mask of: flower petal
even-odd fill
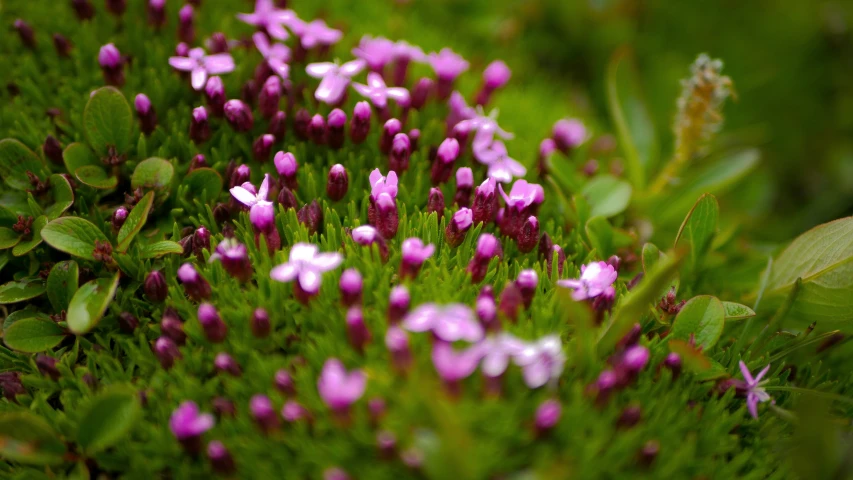
[[[318,292],[322,282],[322,278],[319,272],[311,268],[302,268],[299,273],[298,277],[299,285],[305,292],[313,294]]]
[[[321,78],[326,76],[333,72],[337,67],[334,63],[330,62],[321,62],[317,63],[311,63],[306,66],[306,73],[310,76],[317,78]]]
[[[527,386],[531,388],[537,388],[542,386],[547,382],[550,377],[550,372],[545,362],[537,361],[528,365],[523,368],[523,377]]]
[[[437,307],[433,304],[425,304],[418,307],[407,315],[402,322],[402,327],[412,332],[423,332],[431,330],[436,323],[437,315]]]
[[[286,264],[279,265],[273,268],[270,273],[270,277],[275,280],[282,282],[289,282],[294,280],[298,274],[299,270],[296,264],[292,263],[284,263]]]
[[[318,247],[315,245],[307,243],[296,243],[291,249],[289,256],[290,261],[295,261],[308,262],[312,261],[318,252]]]
[[[202,68],[197,68],[192,70],[191,77],[191,81],[192,87],[196,90],[200,90],[204,87],[207,77],[207,72]]]
[[[746,364],[742,361],[739,362],[739,367],[746,381],[749,386],[754,386],[755,382]]]
[[[340,253],[334,252],[322,253],[315,256],[311,263],[311,265],[321,272],[332,270],[338,267],[343,261],[343,257]]]
[[[170,57],[168,61],[170,65],[174,68],[178,70],[185,71],[191,71],[196,64],[195,60],[187,57]]]
[[[232,56],[227,53],[221,53],[219,54],[215,54],[205,57],[204,62],[207,72],[214,75],[233,71],[235,67],[235,64]]]
[[[241,186],[237,186],[230,189],[229,191],[233,197],[247,207],[251,207],[257,203],[257,197],[247,189]]]
[[[270,175],[266,173],[264,179],[261,184],[257,194],[257,198],[261,200],[266,200],[268,195],[269,189]]]
[[[342,98],[349,81],[346,77],[335,75],[329,75],[324,77],[323,77],[315,92],[315,98],[319,101],[332,105],[339,103]]]

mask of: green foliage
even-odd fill
[[[86,283],[79,288],[70,301],[67,312],[68,326],[71,331],[76,334],[85,334],[97,325],[112,301],[117,289],[120,275],[116,273],[112,278],[100,278]]]

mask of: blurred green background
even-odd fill
[[[491,59],[503,58],[513,70],[513,82],[498,100],[501,124],[518,135],[509,148],[513,155],[529,164],[539,143],[555,120],[566,115],[583,116],[597,133],[611,132],[604,84],[607,65],[614,51],[626,45],[632,50],[665,159],[672,151],[671,129],[680,79],[687,76],[689,65],[701,51],[725,62],[724,73],[732,78],[738,98],[724,106],[725,123],[717,145],[759,145],[763,154],[760,168],[749,176],[739,206],[757,237],[781,241],[828,220],[853,213],[853,41],[850,30],[853,20],[853,1],[725,0],[715,2],[642,0],[431,0],[355,2],[338,0],[313,6],[292,1],[297,12],[318,13],[349,32],[348,40],[355,41],[363,31],[411,40],[428,50],[450,46],[472,60],[472,71],[479,72]],[[475,89],[478,78],[468,74],[468,91]]]

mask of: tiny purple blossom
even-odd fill
[[[252,37],[254,44],[272,70],[283,79],[289,78],[289,66],[288,64],[291,60],[291,51],[286,45],[279,43],[271,43],[266,35],[261,32],[256,32]]]
[[[487,146],[481,147],[474,150],[474,155],[480,163],[488,166],[487,176],[501,183],[510,183],[514,177],[523,177],[526,173],[526,168],[514,159],[508,156],[508,152],[503,141],[496,140]]]
[[[235,66],[234,60],[230,54],[225,53],[206,55],[204,49],[198,47],[190,50],[187,57],[169,57],[169,64],[174,68],[178,70],[191,72],[191,84],[195,90],[201,90],[205,85],[208,75],[217,75],[230,72],[234,70]]]
[[[322,79],[315,92],[315,98],[319,101],[332,105],[338,105],[343,99],[346,89],[350,83],[352,77],[361,72],[365,67],[366,64],[363,60],[359,59],[350,61],[340,65],[336,63],[330,62],[311,63],[306,66],[306,72],[309,76]]]
[[[377,241],[379,237],[378,231],[373,227],[369,225],[365,225],[363,226],[357,227],[352,230],[351,235],[355,242],[361,245],[369,245]]]
[[[535,423],[536,429],[540,432],[546,431],[554,427],[559,421],[562,409],[560,403],[556,400],[551,399],[544,402],[537,408],[535,416]]]
[[[764,368],[754,377],[753,377],[746,364],[740,360],[739,366],[746,383],[747,399],[747,403],[748,409],[752,417],[758,419],[758,414],[757,409],[758,403],[763,402],[770,401],[771,397],[762,386],[768,381],[762,381],[762,379],[768,372],[770,368],[769,364]]]
[[[345,411],[362,396],[365,390],[367,379],[362,370],[354,370],[348,373],[343,364],[337,358],[330,358],[325,363],[317,384],[319,393],[325,404],[333,410],[340,412]]]
[[[566,153],[573,148],[578,146],[583,143],[587,135],[586,129],[583,123],[575,119],[561,119],[555,123],[552,133],[552,137],[557,148]]]
[[[427,61],[433,69],[440,80],[453,81],[462,73],[468,69],[469,63],[462,57],[454,52],[449,48],[445,48],[437,53],[433,52],[427,55]]]
[[[99,51],[98,60],[101,67],[114,69],[120,66],[123,60],[121,53],[113,43],[109,43],[102,46]]]
[[[456,228],[460,230],[466,230],[472,226],[473,222],[473,214],[471,209],[463,207],[458,210],[452,217],[452,221]]]
[[[550,381],[555,382],[562,372],[564,364],[566,360],[559,337],[555,335],[550,335],[541,338],[534,343],[527,344],[521,351],[514,356],[515,363],[522,367],[524,382],[531,388],[541,387]]]
[[[292,32],[301,39],[301,47],[307,50],[319,46],[330,46],[336,43],[342,38],[343,34],[341,31],[328,27],[324,20],[318,19],[309,22],[305,22],[297,18],[293,18],[289,25]]]
[[[489,377],[495,378],[501,376],[506,370],[509,364],[510,359],[521,353],[525,347],[525,343],[513,336],[507,333],[499,333],[485,339],[478,345],[483,349],[482,354],[483,355],[481,367],[483,374]],[[490,298],[491,302],[490,307],[494,309],[494,300]],[[478,298],[478,310],[481,306],[481,302]],[[482,302],[484,307],[487,302]]]
[[[389,98],[395,100],[400,106],[408,106],[410,102],[410,95],[407,89],[400,87],[387,87],[385,82],[381,75],[374,72],[370,72],[367,77],[367,84],[354,83],[353,88],[360,94],[369,100],[379,109],[386,109]]]
[[[420,238],[413,237],[405,240],[402,244],[402,254],[404,262],[414,265],[420,265],[435,252],[435,245],[431,244],[425,245]]]
[[[450,343],[444,342],[435,342],[432,352],[432,359],[435,369],[444,381],[454,383],[471,375],[476,369],[482,356],[482,348],[476,345],[462,351],[456,351]]]
[[[383,37],[378,37],[374,38],[369,35],[364,35],[361,39],[358,46],[352,49],[352,53],[354,56],[365,61],[370,70],[376,72],[381,72],[387,64],[394,59],[396,51],[396,44],[390,40]]]
[[[272,279],[282,282],[290,282],[297,279],[300,287],[306,292],[313,294],[318,292],[321,285],[323,273],[337,268],[343,262],[343,256],[338,252],[320,253],[316,245],[304,243],[297,243],[291,249],[288,262],[273,268],[270,274]]]
[[[435,336],[446,342],[452,342],[463,340],[470,342],[477,342],[483,338],[484,331],[471,309],[461,304],[452,304],[441,306],[431,303],[421,305],[407,315],[403,321],[402,326],[409,331],[418,332],[432,331]]]
[[[172,413],[169,423],[171,431],[178,440],[185,440],[194,437],[198,437],[214,426],[215,420],[211,414],[200,414],[198,406],[195,402],[189,401],[185,401]]]
[[[558,280],[558,285],[564,287],[573,289],[572,298],[577,301],[594,298],[600,295],[605,295],[611,297],[616,294],[613,285],[618,275],[613,266],[603,261],[600,261],[581,266],[581,275],[579,279],[568,279]]]
[[[491,90],[503,87],[509,80],[511,76],[511,71],[504,61],[500,60],[495,60],[488,65],[483,72],[483,80],[486,87]]]
[[[508,196],[501,185],[498,186],[500,192],[506,203],[507,208],[512,208],[517,211],[521,211],[533,205],[541,204],[544,200],[544,190],[541,185],[529,183],[523,179],[515,181]]]
[[[281,10],[276,8],[272,0],[256,0],[255,5],[255,12],[248,14],[241,13],[237,14],[237,18],[246,23],[263,30],[273,38],[280,40],[286,40],[289,36],[284,26],[296,18],[293,12],[289,10]]]
[[[397,175],[394,171],[390,171],[386,177],[382,175],[378,168],[372,171],[369,176],[369,180],[371,185],[371,196],[375,201],[382,194],[388,194],[392,199],[396,198],[398,190],[398,180]]]

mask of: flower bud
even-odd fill
[[[212,343],[221,343],[226,338],[227,332],[227,326],[222,320],[216,308],[212,304],[204,302],[200,305],[198,311],[198,319],[202,327],[206,339]]]
[[[182,357],[176,343],[171,339],[167,337],[161,336],[154,342],[154,352],[163,368],[167,370],[173,366],[176,360],[181,359]]]
[[[327,135],[328,144],[334,149],[339,149],[343,146],[345,138],[345,129],[347,117],[345,112],[339,108],[335,108],[328,114],[327,125],[328,130]]]
[[[458,141],[453,138],[447,138],[440,144],[436,153],[436,157],[433,163],[431,173],[431,181],[434,186],[448,181],[453,170],[454,161],[458,158],[460,151],[460,146]],[[471,170],[467,168],[468,172],[462,172],[463,180],[463,184],[466,179],[465,176]],[[459,175],[457,171],[457,180]],[[459,179],[456,184],[459,185]]]
[[[209,283],[199,274],[194,266],[189,263],[185,263],[178,269],[178,278],[182,283],[187,294],[192,301],[200,301],[209,298],[211,294],[211,288]]]
[[[21,41],[27,48],[31,49],[35,49],[36,45],[35,35],[33,29],[28,23],[21,19],[16,19],[13,24],[13,25],[19,36]]]
[[[674,352],[667,355],[663,363],[664,366],[672,372],[672,378],[675,379],[680,375],[682,368],[682,361],[680,355]]]
[[[326,144],[327,138],[327,130],[324,117],[319,113],[314,115],[308,125],[308,134],[311,140],[317,145],[322,145]]]
[[[472,210],[462,207],[453,216],[451,220],[448,224],[445,230],[445,238],[448,244],[453,247],[459,246],[464,240],[466,234],[473,224],[473,215]]]
[[[518,318],[518,312],[524,301],[522,293],[515,283],[509,282],[501,293],[499,300],[498,310],[507,318],[514,323],[516,323]]]
[[[308,130],[311,119],[311,114],[306,109],[302,108],[296,112],[293,123],[294,132],[300,140],[309,140],[309,134]]]
[[[292,190],[297,190],[297,179],[298,163],[293,153],[280,151],[274,156],[274,163],[280,179],[280,184]]]
[[[350,138],[353,144],[360,144],[365,140],[369,132],[370,128],[371,110],[369,104],[365,101],[357,102],[353,111],[352,120],[350,124]]]
[[[147,3],[147,9],[148,23],[156,29],[162,28],[166,21],[165,4],[165,0],[149,0]]]
[[[566,258],[565,252],[563,250],[559,245],[552,245],[551,252],[546,255],[546,260],[547,264],[548,274],[550,277],[552,270],[552,264],[555,259],[557,263],[558,276],[562,276],[563,269]],[[540,239],[540,251],[542,247],[542,242]]]
[[[274,380],[274,384],[277,390],[288,395],[294,395],[296,392],[294,383],[292,377],[288,371],[284,369],[280,369],[275,373]]]
[[[624,350],[637,344],[641,336],[642,332],[642,327],[639,323],[635,323],[629,331],[617,342],[616,350]]]
[[[412,90],[411,97],[411,107],[420,110],[426,103],[430,94],[432,91],[435,83],[430,78],[424,77],[416,82]]]
[[[190,48],[188,44],[183,42],[181,42],[176,45],[175,52],[175,56],[186,57],[189,55]]]
[[[409,163],[411,152],[411,142],[407,135],[403,133],[398,133],[393,137],[391,148],[389,155],[389,169],[399,174],[405,172],[409,167]]]
[[[124,62],[124,58],[114,44],[110,43],[101,47],[98,56],[98,60],[101,67],[105,83],[113,86],[120,87],[124,85],[125,79],[123,68]]]
[[[204,154],[199,153],[194,156],[191,161],[189,169],[190,172],[200,168],[204,168],[208,166]]]
[[[254,158],[259,162],[263,163],[268,162],[272,147],[275,141],[275,137],[270,134],[263,134],[254,141],[252,149]]]
[[[220,117],[224,115],[224,106],[226,102],[226,95],[224,85],[220,77],[218,76],[212,76],[207,81],[204,90],[208,108],[213,115],[217,117]]]
[[[250,400],[250,413],[253,419],[260,429],[267,435],[278,428],[280,422],[271,400],[266,395],[256,394]]]
[[[193,246],[193,253],[200,258],[202,258],[202,251],[210,251],[210,238],[211,236],[209,230],[203,226],[200,226],[194,233],[192,238]]]
[[[396,452],[397,441],[395,435],[388,431],[382,431],[377,434],[377,448],[378,448],[380,457],[386,460],[392,459]]]
[[[229,354],[222,352],[217,354],[214,360],[214,365],[216,370],[221,373],[227,373],[235,377],[241,376],[242,372],[238,363]]]
[[[475,254],[468,266],[468,271],[471,275],[472,279],[472,283],[478,283],[484,279],[487,272],[490,260],[495,257],[502,257],[502,250],[500,242],[497,238],[492,235],[487,233],[482,233],[479,238],[476,249]]]
[[[383,154],[389,154],[392,148],[393,141],[397,134],[401,133],[402,125],[398,119],[393,118],[386,121],[383,127],[383,131],[380,137],[379,148]]]
[[[389,297],[388,316],[389,324],[394,325],[398,324],[405,316],[408,313],[410,304],[410,296],[406,286],[399,285],[391,289]]]
[[[348,190],[348,176],[344,167],[340,163],[332,166],[329,172],[326,188],[326,192],[329,198],[333,201],[339,201],[344,198]]]
[[[649,351],[646,347],[639,345],[635,345],[625,350],[617,367],[617,370],[621,370],[629,375],[635,375],[641,371],[645,367],[649,360]]]
[[[197,107],[192,112],[192,117],[189,130],[189,136],[191,140],[197,144],[203,143],[209,139],[211,134],[209,125],[207,112],[204,107]]]
[[[500,329],[500,323],[498,322],[497,315],[498,308],[495,301],[493,289],[490,285],[486,285],[481,290],[476,300],[475,311],[479,320],[484,329],[488,331],[496,331]]]
[[[552,137],[557,148],[562,152],[567,155],[576,147],[583,143],[587,134],[585,126],[580,121],[573,119],[562,119],[555,123],[552,133]]]
[[[552,138],[544,138],[540,144],[538,162],[538,169],[540,176],[546,175],[549,171],[549,161],[550,157],[557,148],[556,144]]]
[[[363,314],[360,306],[353,306],[347,311],[346,318],[347,335],[350,345],[360,353],[364,353],[365,345],[371,341],[371,335],[364,322],[363,318]]]
[[[561,414],[561,404],[556,400],[548,400],[539,405],[536,411],[535,418],[535,427],[538,434],[541,435],[554,428],[560,420]]]
[[[622,410],[616,424],[617,428],[631,428],[641,421],[642,411],[638,405],[629,405]]]
[[[445,206],[444,198],[443,194],[441,190],[437,188],[431,188],[429,194],[427,206],[427,214],[435,212],[439,219],[443,217]]]
[[[391,356],[392,364],[393,368],[400,372],[404,372],[408,370],[412,363],[412,356],[408,338],[406,332],[400,328],[392,325],[386,332],[385,341],[386,346]]]
[[[227,448],[219,441],[211,441],[207,447],[207,455],[213,471],[218,474],[226,476],[233,475],[236,471],[236,467],[233,458]]]
[[[286,187],[282,187],[277,198],[278,203],[283,206],[285,210],[294,209],[294,210],[298,207],[298,203],[296,198],[292,191]]]
[[[231,127],[238,132],[245,132],[253,129],[254,121],[251,110],[244,102],[235,99],[227,101],[224,106],[224,111],[225,117]]]
[[[473,187],[473,174],[471,169],[467,167],[460,167],[456,173],[456,179],[457,189],[454,198],[454,202],[460,207],[470,207],[471,195]]]
[[[272,75],[265,80],[259,93],[258,104],[258,108],[264,118],[269,119],[279,111],[279,105],[282,94],[282,86],[280,77],[276,75]]]
[[[538,276],[535,270],[528,269],[526,270],[522,270],[515,281],[515,284],[518,288],[524,302],[525,308],[530,308],[538,283]]]
[[[127,209],[123,206],[116,208],[111,218],[111,225],[115,232],[119,231],[125,222],[127,218],[129,213]]]
[[[214,54],[227,53],[230,49],[227,38],[224,33],[220,32],[214,32],[210,37],[208,43],[209,48],[211,53]]]
[[[178,38],[183,42],[190,44],[192,44],[195,38],[195,32],[193,20],[194,12],[192,5],[186,3],[179,11]]]
[[[420,129],[412,129],[406,134],[409,138],[410,142],[410,152],[414,152],[418,150],[421,133]]]
[[[71,3],[76,15],[80,21],[87,20],[91,19],[95,13],[93,6],[89,0],[72,0]]]
[[[539,220],[534,216],[529,216],[526,221],[522,224],[521,229],[516,239],[517,246],[520,252],[524,253],[528,253],[538,246],[539,242]]]
[[[60,142],[53,136],[48,134],[43,145],[43,152],[46,158],[56,165],[63,165],[63,151]]]
[[[52,37],[54,46],[58,56],[63,57],[69,57],[72,45],[66,37],[56,32]]]
[[[285,139],[287,125],[286,124],[286,115],[284,111],[278,111],[271,117],[267,132],[272,135],[277,139],[281,141]]]
[[[454,126],[451,132],[452,138],[456,139],[459,144],[461,149],[464,150],[466,149],[471,132],[472,126],[467,122],[464,123],[460,122]]]
[[[344,306],[350,307],[356,305],[361,304],[362,297],[363,280],[361,274],[355,269],[351,268],[346,270],[342,273],[339,284],[341,295],[341,301]]]
[[[497,209],[497,199],[495,194],[496,184],[495,179],[489,178],[475,189],[475,195],[472,207],[473,219],[475,225],[481,223],[487,223],[494,220]]]
[[[43,354],[37,354],[35,361],[36,365],[39,371],[42,375],[50,377],[52,380],[56,381],[60,378],[61,374],[56,366],[58,362],[56,359]]]
[[[305,419],[311,421],[311,415],[302,405],[295,401],[289,401],[282,407],[281,414],[285,421],[289,423],[294,423],[300,420]]]
[[[264,308],[256,308],[253,313],[250,324],[250,328],[253,335],[257,338],[265,338],[271,333],[271,325],[268,313]]]
[[[125,11],[127,7],[126,0],[106,0],[105,3],[106,9],[112,14],[116,16],[121,16]]]
[[[251,171],[249,166],[245,164],[242,164],[238,166],[235,164],[234,168],[231,168],[231,164],[229,161],[229,169],[231,169],[231,173],[232,174],[228,175],[228,170],[226,170],[226,177],[230,178],[229,184],[229,188],[232,188],[236,186],[242,185],[250,180]]]
[[[12,402],[17,403],[16,396],[19,395],[26,394],[27,392],[22,383],[20,377],[20,373],[12,371],[8,371],[6,372],[0,372],[0,390],[3,394],[3,397]]]
[[[176,345],[181,346],[186,343],[186,335],[183,328],[183,323],[180,317],[174,309],[169,306],[164,312],[160,322],[161,334],[173,341]]]
[[[386,402],[382,398],[378,397],[373,397],[368,402],[368,410],[370,415],[370,419],[372,424],[376,425],[384,415],[386,410]]]
[[[308,228],[309,235],[313,235],[314,233],[318,232],[323,223],[323,211],[318,202],[315,200],[308,204],[307,204],[297,212],[297,219]]]
[[[225,417],[235,417],[237,412],[237,408],[234,402],[228,398],[222,397],[215,397],[211,402],[212,408],[215,414],[220,418]]]
[[[118,323],[121,330],[126,333],[133,333],[138,326],[139,322],[138,318],[129,312],[122,312],[118,318]]]
[[[384,193],[379,195],[375,202],[375,212],[376,228],[380,234],[385,239],[391,239],[396,235],[399,225],[399,215],[395,200],[388,193]]]
[[[140,128],[143,134],[148,135],[153,132],[157,125],[157,116],[149,98],[144,94],[140,93],[135,98],[134,104],[140,121]]]
[[[653,463],[659,453],[660,449],[660,443],[656,440],[650,440],[644,444],[639,453],[639,459],[641,464],[647,466]]]

